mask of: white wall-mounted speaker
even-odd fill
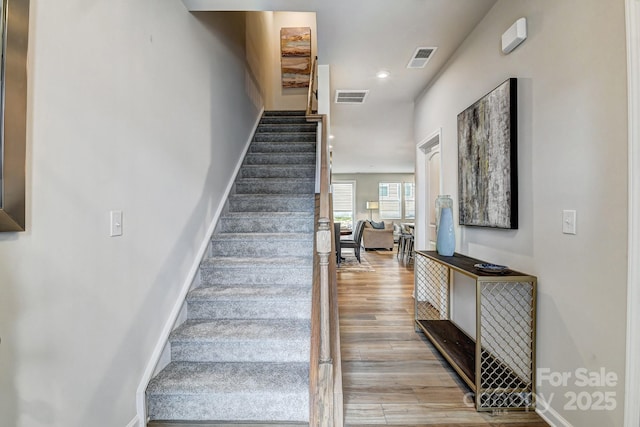
[[[512,51],[524,41],[527,37],[527,31],[526,18],[523,17],[517,20],[502,36],[502,53],[508,54]]]

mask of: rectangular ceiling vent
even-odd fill
[[[346,104],[363,104],[368,94],[369,90],[336,90],[335,103]]]
[[[437,48],[438,47],[420,47],[417,48],[407,66],[407,68],[424,68],[433,55]]]

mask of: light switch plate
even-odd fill
[[[576,210],[563,210],[562,220],[563,224],[562,226],[562,230],[564,234],[571,234],[576,235]]]
[[[110,236],[112,237],[117,236],[121,236],[123,232],[122,231],[122,211],[110,211]]]

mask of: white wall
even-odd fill
[[[308,88],[283,88],[281,78],[280,29],[286,27],[311,27],[312,59],[316,55],[317,45],[316,14],[311,12],[247,12],[247,27],[248,55],[250,65],[264,94],[265,110],[305,110],[307,105]]]
[[[317,53],[317,41],[318,35],[316,25],[316,14],[312,12],[274,12],[274,31],[273,35],[277,49],[273,50],[275,66],[271,84],[273,88],[272,97],[266,104],[266,108],[270,109],[287,110],[302,110],[306,109],[308,97],[308,88],[282,88],[281,77],[280,29],[287,27],[311,27],[311,43],[312,47],[311,58],[313,59]]]
[[[246,29],[247,61],[252,75],[264,97],[266,109],[269,109],[275,88],[272,83],[273,75],[278,69],[279,64],[274,63],[274,51],[279,49],[279,39],[273,37],[274,31],[274,12],[268,11],[246,12]]]
[[[135,392],[142,373],[206,231],[258,115],[254,90],[245,86],[245,14],[191,15],[181,2],[142,0],[136,2],[96,0],[90,2],[63,0],[55,2],[32,0],[29,76],[29,111],[27,167],[27,232],[0,234],[0,426],[118,427],[127,425],[135,415]],[[124,212],[124,236],[109,238],[108,212],[114,208]]]
[[[500,0],[458,50],[435,82],[416,103],[415,126],[416,143],[442,126],[442,141],[444,193],[452,194],[457,203],[457,114],[507,78],[519,77],[518,149],[520,230],[506,231],[467,227],[457,227],[458,251],[485,260],[511,266],[538,276],[538,333],[537,366],[556,372],[570,372],[573,376],[566,387],[553,387],[545,380],[537,390],[547,402],[554,393],[550,416],[557,421],[561,416],[576,426],[621,426],[623,417],[627,230],[627,122],[624,0],[572,0],[545,1]],[[565,410],[567,391],[593,393],[597,391],[616,393],[616,408],[611,411]],[[529,39],[509,56],[500,53],[500,36],[514,21],[523,16],[528,19]],[[618,375],[617,387],[575,387],[575,370],[580,367],[595,372],[602,367]],[[577,235],[562,235],[561,213],[563,209],[577,209]]]

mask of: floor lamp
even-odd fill
[[[366,209],[369,210],[370,214],[370,222],[372,219],[372,211],[375,210],[379,209],[379,202],[377,201],[367,201],[366,204]]]

